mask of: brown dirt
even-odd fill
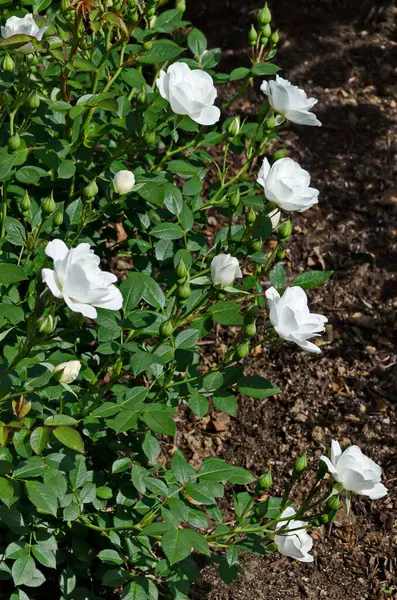
[[[280,27],[282,37],[277,61],[287,77],[320,100],[316,111],[323,124],[323,128],[293,127],[282,135],[292,157],[311,173],[313,185],[321,190],[320,206],[294,219],[294,234],[285,265],[291,279],[306,268],[335,269],[333,280],[310,294],[312,309],[329,317],[329,327],[323,341],[321,357],[307,355],[292,346],[283,345],[269,353],[264,350],[250,358],[248,372],[261,373],[282,388],[280,396],[262,401],[241,397],[237,419],[214,418],[196,422],[187,414],[177,443],[187,448],[193,461],[215,454],[260,473],[272,464],[276,495],[295,458],[307,449],[311,464],[315,466],[322,451],[334,437],[344,444],[355,443],[382,465],[389,496],[373,503],[356,496],[350,518],[339,518],[332,527],[314,532],[314,565],[298,564],[279,556],[270,559],[254,556],[243,560],[245,571],[230,587],[221,582],[213,565],[203,568],[203,584],[195,589],[193,598],[214,600],[299,599],[356,600],[397,598],[397,566],[395,513],[397,505],[397,355],[396,336],[397,278],[396,87],[397,30],[395,26],[397,11],[389,1],[321,0],[279,0],[270,4],[275,24]],[[205,2],[189,0],[189,18],[207,34],[211,47],[221,43],[226,52],[225,69],[246,64],[246,34],[258,0]],[[250,104],[238,104],[233,107],[245,114],[261,102],[261,94],[253,89]],[[231,87],[224,92],[227,98],[234,92]]]

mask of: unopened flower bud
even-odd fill
[[[245,342],[240,344],[236,347],[235,354],[238,359],[242,359],[249,355],[249,343]]]
[[[19,149],[21,142],[20,137],[18,133],[13,134],[8,140],[7,145],[9,150],[11,151],[15,151]]]
[[[116,193],[122,195],[130,193],[133,189],[135,184],[135,176],[131,171],[125,170],[120,171],[114,176],[113,183]]]
[[[151,50],[153,46],[153,42],[151,41],[146,41],[145,43],[144,41],[143,47],[145,51],[147,51]]]
[[[268,37],[264,36],[266,35],[261,35],[260,42],[260,43],[262,46],[266,46],[268,42]]]
[[[174,331],[174,327],[171,320],[168,320],[163,322],[160,326],[160,334],[165,337],[170,337]]]
[[[183,260],[183,258],[181,258],[176,268],[176,274],[178,278],[179,279],[183,279],[185,276],[186,278],[187,272],[188,272],[185,264]]]
[[[61,211],[57,211],[53,218],[53,222],[54,226],[59,227],[62,225],[64,219],[63,212]]]
[[[262,476],[258,479],[257,486],[257,491],[261,491],[269,489],[272,485],[272,475],[270,469],[269,471],[261,475]]]
[[[12,58],[7,54],[4,59],[3,62],[2,67],[5,72],[13,72],[15,67],[15,64]]]
[[[293,471],[293,476],[294,478],[298,478],[307,468],[307,458],[306,454],[304,454],[296,460],[295,463]]]
[[[156,132],[154,131],[149,131],[144,134],[145,141],[149,144],[154,144],[156,140]]]
[[[232,207],[237,208],[240,203],[240,190],[238,187],[232,194],[229,198],[229,202]]]
[[[247,311],[246,313],[246,317],[247,317],[250,319],[252,319],[256,318],[259,312],[259,307],[257,304],[253,304]]]
[[[253,321],[253,323],[246,324],[244,327],[244,332],[245,336],[250,337],[252,337],[256,335],[256,325]]]
[[[252,25],[248,35],[248,38],[250,46],[255,46],[258,36],[258,34],[254,26],[255,25]]]
[[[138,94],[137,99],[139,103],[144,104],[146,100],[146,90],[143,90]]]
[[[32,109],[34,110],[38,108],[40,105],[40,99],[39,95],[35,90],[29,97],[27,101],[28,106]]]
[[[277,252],[277,259],[280,260],[280,261],[285,259],[286,255],[286,250],[283,248],[279,248]]]
[[[239,134],[240,128],[240,118],[237,114],[230,122],[227,127],[227,133],[228,133],[230,137],[234,138],[235,137]]]
[[[81,361],[73,360],[66,362],[62,363],[56,366],[52,373],[55,378],[61,383],[68,384],[72,383],[78,376],[81,368]]]
[[[39,332],[49,335],[54,331],[55,327],[55,321],[53,316],[51,315],[45,315],[47,316],[42,316],[38,321],[38,328]]]
[[[99,190],[97,184],[95,180],[89,182],[84,188],[82,192],[82,196],[87,199],[91,199],[95,197],[98,193]]]
[[[191,294],[191,290],[190,283],[187,281],[181,285],[178,289],[178,294],[179,298],[184,299],[185,299],[189,298]]]
[[[279,30],[277,30],[273,32],[271,36],[271,42],[272,46],[276,46],[278,43],[280,38],[279,34]]]
[[[268,129],[273,129],[276,125],[276,120],[273,114],[266,119],[265,124]]]
[[[246,216],[246,219],[247,223],[252,224],[256,221],[256,214],[253,208],[250,208]]]
[[[64,13],[69,12],[71,8],[71,4],[70,0],[61,0],[60,9],[61,12]]]
[[[280,243],[284,243],[288,241],[291,236],[293,227],[291,221],[289,220],[285,220],[281,225],[278,231],[278,240]]]
[[[31,203],[29,195],[27,191],[26,190],[23,198],[21,202],[21,207],[22,211],[29,211],[31,207]]]
[[[338,495],[333,495],[326,501],[325,512],[328,513],[338,511],[341,505],[340,500]]]
[[[250,247],[253,252],[261,251],[260,250],[262,249],[263,243],[261,240],[253,240],[252,242],[251,240]]]
[[[53,197],[53,192],[51,192],[50,196],[49,196],[42,201],[41,206],[42,211],[47,214],[51,214],[56,208],[56,204]]]
[[[286,157],[286,148],[284,148],[277,150],[273,155],[273,160],[276,161],[278,160]]]
[[[333,518],[334,517],[329,514],[324,514],[319,517],[319,520],[320,524],[327,524],[331,522],[332,522]]]
[[[183,13],[186,9],[186,0],[176,0],[176,9],[181,10]]]
[[[262,25],[270,23],[272,16],[271,18],[271,13],[268,7],[268,6],[266,2],[264,8],[260,11],[257,18],[259,23]]]
[[[268,38],[271,36],[272,32],[270,24],[269,25],[268,23],[260,27],[261,36],[263,37],[264,36]]]

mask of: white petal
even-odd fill
[[[45,268],[42,271],[42,280],[48,287],[52,293],[56,298],[62,298],[62,292],[60,289],[56,278],[55,271]]]
[[[327,456],[322,455],[320,458],[320,461],[322,461],[326,463],[328,469],[331,474],[336,475],[337,473],[337,471],[334,465]]]
[[[221,113],[220,109],[215,106],[208,106],[202,110],[198,115],[190,115],[193,120],[198,123],[202,125],[212,125],[219,121]]]
[[[342,454],[342,450],[340,445],[338,441],[336,440],[332,440],[331,445],[331,459],[332,463],[336,465],[339,458]]]
[[[63,241],[59,239],[55,239],[48,243],[45,249],[45,254],[54,260],[63,260],[68,252],[68,248]]]
[[[83,316],[93,319],[97,318],[97,311],[93,306],[76,301],[64,294],[64,299],[69,308],[74,312],[77,312],[83,314]]]
[[[97,301],[93,303],[96,307],[111,310],[121,310],[123,303],[123,297],[119,289],[115,285],[109,286],[107,295],[100,301]]]
[[[372,489],[359,492],[362,495],[368,496],[369,498],[374,500],[377,499],[381,498],[387,495],[388,491],[386,487],[382,484],[381,483],[377,483]]]

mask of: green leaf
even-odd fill
[[[265,63],[259,63],[255,64],[252,68],[252,73],[256,76],[272,75],[277,73],[280,69],[277,65],[270,63]]]
[[[172,60],[178,56],[183,52],[183,48],[182,48],[173,42],[165,39],[161,39],[153,42],[151,49],[146,52],[142,53],[138,58],[138,62],[145,64],[156,64]]]
[[[28,279],[22,267],[12,264],[5,263],[1,262],[0,265],[0,284],[4,284],[8,285],[14,283]]]
[[[159,285],[150,276],[145,273],[134,273],[129,274],[128,278],[121,284],[120,289],[124,299],[124,303],[123,307],[126,315],[128,315],[137,305],[141,299],[145,300],[147,303],[156,308],[162,308],[165,304],[165,297],[163,292]]]
[[[184,22],[181,20],[182,12],[180,9],[173,9],[162,12],[157,18],[154,27],[156,31],[164,33],[170,33],[175,30],[183,26]]]
[[[222,301],[214,304],[210,307],[207,313],[214,319],[214,321],[222,325],[235,325],[239,326],[244,324],[244,317],[238,312],[241,310],[241,306],[237,302],[231,301]]]
[[[29,584],[35,573],[36,567],[34,559],[31,556],[27,555],[19,558],[14,562],[12,569],[12,575],[15,585],[17,586]]]
[[[87,59],[80,56],[75,56],[72,62],[72,64],[68,63],[68,65],[72,67],[75,71],[82,71],[87,72],[94,71],[98,68],[97,67],[93,62]]]
[[[280,393],[280,389],[276,386],[275,386],[265,378],[261,376],[253,375],[255,376],[247,376],[242,378],[237,385],[238,391],[244,394],[253,398],[263,399],[271,396]]]
[[[163,550],[170,563],[171,566],[176,563],[181,561],[191,554],[192,542],[189,534],[189,530],[185,529],[173,529],[164,533],[161,541]]]
[[[327,271],[308,271],[303,273],[296,278],[293,282],[293,286],[299,286],[305,289],[309,289],[317,287],[321,285],[329,279],[333,275],[334,271],[331,270]]]
[[[127,85],[140,91],[146,88],[146,82],[143,76],[137,69],[133,68],[124,68],[121,74],[122,79],[127,83]]]
[[[36,559],[44,566],[50,568],[56,569],[56,558],[54,550],[50,548],[43,543],[42,544],[38,544],[32,547],[32,552]]]
[[[212,481],[224,483],[227,481],[231,483],[240,484],[245,484],[254,481],[255,479],[251,473],[245,469],[227,464],[224,460],[215,458],[207,458],[202,464],[198,472],[200,480]]]
[[[62,160],[58,168],[58,177],[61,179],[68,179],[72,178],[75,174],[76,170],[76,166],[72,160]]]
[[[16,50],[27,43],[30,43],[37,38],[35,38],[26,34],[17,34],[9,37],[0,41],[0,48]]]
[[[34,481],[32,482],[26,482],[25,486],[30,500],[36,507],[36,508],[45,513],[55,516],[57,515],[57,510],[58,502],[57,498],[54,494],[52,489],[48,486],[39,482]]]
[[[160,445],[156,438],[150,432],[146,432],[144,440],[142,444],[142,449],[147,457],[150,464],[154,464],[159,455],[160,455],[161,449]]]
[[[187,38],[188,47],[194,56],[200,56],[207,48],[207,40],[204,34],[198,29],[194,28],[190,32]]]
[[[34,452],[38,455],[42,453],[50,439],[50,430],[45,427],[39,427],[33,431],[30,437],[30,444]]]
[[[146,490],[146,482],[148,478],[148,471],[143,467],[138,465],[134,465],[131,470],[131,479],[134,486],[140,493],[145,494]]]
[[[11,243],[18,246],[24,246],[26,242],[26,233],[24,228],[22,224],[17,220],[11,217],[6,216],[6,239]]]
[[[230,73],[230,81],[234,81],[243,79],[247,77],[251,72],[251,69],[244,67],[239,67],[235,69]]]
[[[153,410],[140,416],[140,419],[153,431],[162,435],[169,435],[174,437],[176,433],[176,426],[174,421],[168,413],[163,410],[156,410],[158,411]]]
[[[9,155],[5,152],[1,154],[0,161],[0,181],[6,180],[14,164],[15,160],[15,154],[13,154]]]
[[[197,343],[199,339],[199,331],[195,329],[187,329],[182,331],[176,336],[175,341],[175,348],[180,349],[193,349]]]
[[[67,481],[64,473],[53,468],[50,468],[45,471],[43,478],[44,484],[50,489],[51,489],[54,495],[62,501],[67,491]]]
[[[107,564],[115,564],[120,565],[124,563],[125,562],[123,557],[121,557],[119,553],[115,550],[111,549],[106,549],[99,552],[98,557],[101,561]]]
[[[19,182],[30,185],[38,185],[41,178],[46,177],[50,174],[48,172],[41,168],[33,166],[25,166],[16,172],[16,178]]]
[[[72,417],[68,415],[53,415],[51,416],[46,418],[44,424],[48,426],[76,426],[78,423],[78,421]]]
[[[53,430],[53,434],[60,443],[69,448],[77,452],[84,453],[84,443],[82,438],[79,432],[69,427],[61,426]]]
[[[188,464],[186,460],[181,452],[177,450],[173,455],[171,461],[171,469],[173,474],[179,483],[185,484],[193,478],[195,477],[196,473],[194,467]]]
[[[185,487],[185,491],[188,496],[193,499],[196,503],[200,504],[209,505],[215,504],[216,500],[213,492],[206,484],[200,483],[194,482],[196,483],[190,483]]]
[[[12,485],[6,478],[0,477],[0,499],[8,499],[13,498],[14,494],[14,489]]]
[[[164,222],[165,223],[160,223],[151,229],[150,234],[151,235],[159,239],[166,240],[175,240],[183,238],[184,232],[182,228],[178,224],[174,223],[170,223]]]
[[[286,280],[286,275],[285,270],[282,263],[277,263],[269,273],[269,278],[271,283],[275,288],[279,290],[283,288],[285,284]]]
[[[194,394],[188,398],[187,402],[189,407],[192,411],[199,419],[203,418],[208,411],[209,407],[209,403],[207,398],[200,394]]]
[[[166,207],[173,215],[178,216],[181,212],[184,204],[181,192],[177,186],[170,183],[166,183],[163,187],[164,191],[164,204]]]
[[[126,470],[131,467],[132,463],[131,459],[127,457],[116,460],[113,464],[112,467],[112,474],[116,473],[120,473]]]
[[[235,417],[237,414],[237,410],[238,406],[236,397],[231,393],[226,390],[219,390],[214,393],[213,399],[215,407],[219,410],[231,416]]]
[[[19,478],[24,478],[37,477],[42,474],[45,469],[46,469],[46,465],[42,458],[37,456],[30,458],[26,461],[18,468],[14,472],[14,477]]]

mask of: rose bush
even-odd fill
[[[219,576],[230,583],[242,569],[239,558],[249,551],[266,556],[277,551],[299,561],[312,561],[310,529],[333,521],[344,489],[376,498],[387,492],[380,482],[380,468],[354,447],[321,460],[310,485],[302,482],[308,467],[306,455],[297,460],[280,496],[274,493],[271,472],[252,472],[217,457],[205,457],[194,467],[174,446],[179,405],[184,405],[192,419],[201,419],[212,409],[236,416],[239,394],[263,400],[280,390],[263,376],[244,372],[245,360],[257,345],[270,348],[286,339],[313,353],[321,350],[310,340],[323,332],[327,317],[309,311],[306,292],[329,279],[331,271],[306,271],[295,278],[282,266],[293,225],[280,211],[301,212],[317,203],[317,190],[309,187],[311,177],[275,145],[284,119],[303,124],[320,124],[310,111],[316,101],[281,78],[271,79],[280,69],[274,63],[279,35],[272,27],[269,7],[262,7],[249,33],[250,56],[246,66],[224,73],[219,68],[220,48],[208,48],[206,37],[184,18],[185,2],[168,3],[151,0],[24,0],[16,9],[14,0],[1,1],[0,100],[2,109],[0,161],[0,551],[1,594],[14,600],[42,595],[69,600],[115,597],[144,600],[188,598],[190,583],[200,581],[197,553],[219,565]],[[238,115],[235,101],[258,82],[265,94],[255,115]],[[215,344],[213,355],[204,350],[222,327],[229,345]],[[218,93],[228,82],[234,82],[236,96]]]

